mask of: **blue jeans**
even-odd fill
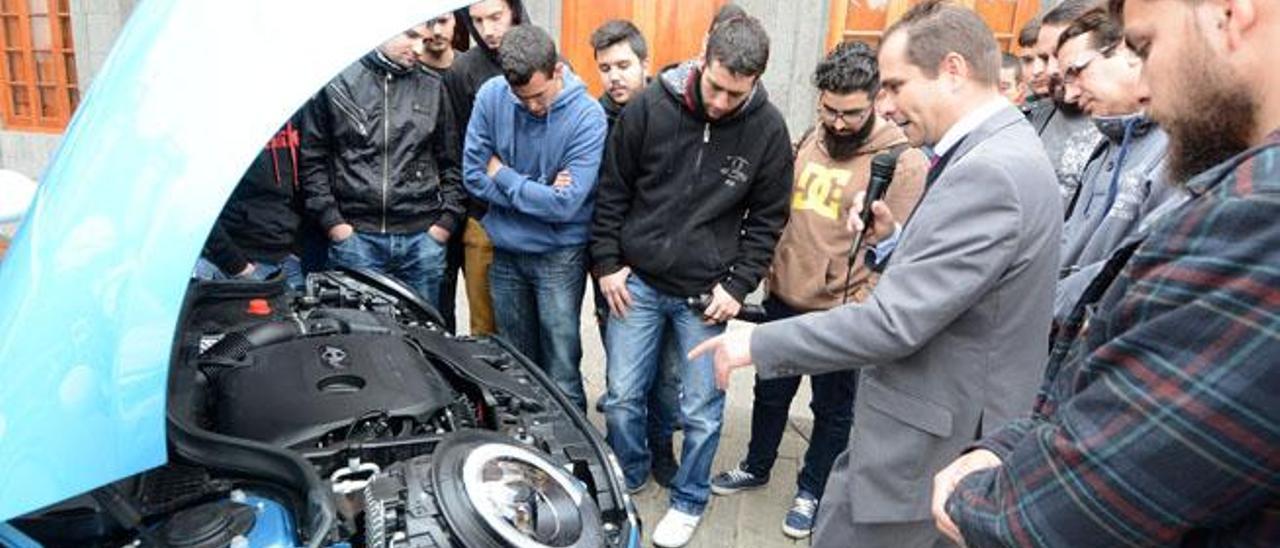
[[[293,255],[289,255],[277,262],[257,261],[253,262],[255,268],[250,278],[256,280],[265,280],[273,277],[278,274],[282,274],[291,290],[301,291],[305,285],[305,278],[302,272],[300,261],[298,257]],[[225,273],[216,265],[204,257],[200,257],[193,272],[193,277],[202,280],[221,280],[234,279],[234,274]]]
[[[625,317],[610,316],[607,332],[607,366],[606,371],[608,394],[605,405],[607,441],[619,459],[629,488],[639,487],[649,473],[651,454],[646,442],[647,400],[658,371],[664,331],[673,334],[683,357],[699,343],[724,332],[724,324],[706,325],[700,314],[693,311],[683,298],[662,293],[633,275],[626,282],[633,302]],[[682,358],[679,372],[681,391],[679,403],[685,430],[679,468],[672,484],[670,499],[671,507],[689,514],[701,515],[709,498],[711,466],[718,447],[723,416],[724,392],[716,388],[711,356],[707,354],[692,362]]]
[[[580,317],[586,279],[586,253],[584,247],[576,247],[542,254],[520,253],[495,249],[489,277],[497,333],[508,340],[514,347],[544,370],[562,391],[585,416],[586,400],[580,368],[582,353],[580,329]]]
[[[404,234],[387,234],[356,232],[345,240],[329,244],[329,266],[368,269],[396,278],[413,289],[427,302],[438,309],[439,287],[444,276],[446,247],[424,231]]]
[[[810,376],[811,396],[810,407],[815,418],[809,445],[805,453],[803,467],[797,477],[797,488],[812,494],[820,500],[823,494],[830,471],[837,456],[846,449],[853,418],[853,407],[856,394],[858,373],[856,369]],[[800,385],[801,376],[763,380],[757,375],[755,379],[751,429],[748,453],[743,462],[744,469],[758,476],[768,477],[777,457],[777,451],[786,427],[791,403]],[[768,321],[777,321],[801,314],[771,295],[764,303]]]
[[[663,335],[664,343],[656,387],[650,391],[648,401],[649,413],[647,428],[650,444],[664,440],[669,444],[676,424],[679,419],[679,377],[677,373],[684,362],[675,338],[668,328]],[[599,288],[598,281],[592,281],[596,308],[595,314],[602,344],[607,341],[607,327],[610,311],[606,300]]]

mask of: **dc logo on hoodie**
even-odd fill
[[[747,171],[750,167],[750,162],[746,159],[740,156],[727,156],[719,171],[721,175],[725,177],[723,184],[729,187],[734,187],[740,183],[746,183],[749,178]]]

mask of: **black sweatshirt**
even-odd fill
[[[740,302],[756,287],[768,269],[775,245],[786,222],[793,177],[791,144],[784,119],[758,84],[739,111],[715,122],[707,119],[697,89],[700,74],[691,62],[666,71],[627,106],[610,134],[598,186],[591,247],[595,275],[604,276],[628,266],[648,284],[667,294],[684,297],[709,293],[718,282]]]
[[[203,255],[230,277],[244,270],[250,262],[277,262],[294,251],[297,235],[301,220],[301,205],[295,195],[299,186],[299,149],[300,139],[295,116],[273,136],[248,168],[223,209],[204,246]]]

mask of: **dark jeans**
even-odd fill
[[[814,495],[820,500],[833,463],[837,456],[846,449],[853,416],[853,406],[856,393],[857,370],[850,370],[810,376],[812,396],[810,407],[814,416],[814,424],[809,446],[805,453],[803,466],[797,478],[797,487]],[[747,456],[743,463],[747,471],[758,476],[768,476],[775,462],[778,448],[787,424],[790,405],[799,387],[801,376],[762,380],[757,375],[754,389],[751,434]],[[771,295],[764,303],[769,321],[775,321],[801,314]]]
[[[463,264],[463,246],[462,237],[465,222],[452,232],[446,246],[446,265],[442,282],[440,285],[437,308],[444,318],[447,329],[452,332],[456,332],[456,298],[457,284]]]
[[[668,326],[663,335],[664,344],[656,379],[648,397],[648,415],[646,430],[650,445],[664,441],[669,445],[675,426],[679,420],[679,372],[684,363],[674,332]],[[602,344],[607,340],[607,328],[610,312],[608,304],[599,287],[598,281],[592,278],[595,307],[595,313]]]
[[[540,254],[520,253],[495,249],[493,262],[489,270],[489,279],[498,334],[507,339],[512,345],[546,372],[561,390],[585,416],[586,402],[580,368],[582,353],[580,330],[581,308],[585,290],[586,258],[584,247],[574,247],[563,250]]]
[[[345,240],[331,244],[329,250],[330,266],[367,269],[382,273],[400,280],[417,292],[419,296],[434,307],[438,307],[439,287],[445,270],[445,245],[437,241],[426,232],[398,234],[365,233],[356,231]]]
[[[305,279],[299,258],[294,255],[289,255],[277,262],[254,261],[255,270],[249,279],[262,281],[271,278],[278,274],[284,275],[288,287],[295,291],[302,291],[305,287]],[[204,257],[199,257],[193,277],[203,280],[221,280],[234,279],[235,275],[226,273],[213,263]]]

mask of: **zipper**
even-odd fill
[[[691,210],[693,202],[691,197],[695,188],[701,182],[701,167],[705,149],[710,139],[710,122],[704,124],[704,128],[701,145],[698,149],[695,159],[695,167],[692,179],[684,189],[682,202],[685,208],[685,215],[686,221],[694,214]],[[669,237],[663,243],[663,255],[667,253],[673,243]]]
[[[362,136],[368,136],[368,129],[365,122],[367,116],[365,112],[356,105],[355,101],[348,96],[338,87],[332,84],[328,87],[332,93],[332,103],[340,109],[356,127],[359,132]]]
[[[388,159],[389,153],[389,125],[390,121],[389,102],[389,82],[391,78],[391,73],[386,73],[383,84],[384,96],[384,110],[382,123],[383,127],[383,170],[382,193],[381,226],[381,231],[384,235],[387,231],[387,202],[389,171]]]
[[[704,128],[702,143],[703,146],[699,148],[695,161],[695,169],[700,169],[702,163],[703,153],[710,138],[710,123],[705,123]],[[695,172],[695,179],[700,179],[700,172]]]

